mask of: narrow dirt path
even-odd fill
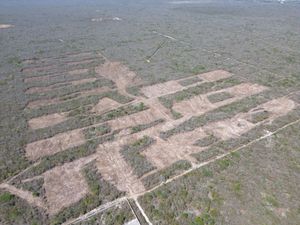
[[[46,210],[47,210],[47,208],[44,203],[40,198],[36,197],[33,196],[31,192],[19,189],[11,185],[7,184],[1,184],[0,187],[8,191],[12,194],[17,196],[25,200],[29,203],[33,205],[37,206]]]
[[[149,225],[153,225],[143,209],[139,203],[137,199],[138,198],[134,198],[134,200],[138,208],[148,224]]]

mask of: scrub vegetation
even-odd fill
[[[80,0],[73,2],[28,1],[24,4],[8,1],[0,4],[1,19],[10,24],[0,24],[0,97],[0,225],[51,225],[63,223],[117,225],[133,224],[138,220],[141,225],[146,225],[148,218],[152,224],[169,225],[263,224],[268,225],[299,224],[299,182],[300,58],[299,5],[296,1],[230,1],[227,5],[214,0],[209,2],[175,1],[131,1],[121,7],[119,2],[103,1],[88,2]]]

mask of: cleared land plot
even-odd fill
[[[151,98],[160,96],[175,92],[182,89],[182,85],[181,85],[176,81],[169,81],[164,83],[153,85],[155,86],[143,87],[142,90],[143,94],[148,97]]]
[[[200,115],[219,107],[226,105],[252,95],[257,94],[266,90],[267,88],[263,86],[255,84],[245,83],[224,89],[214,92],[208,93],[204,95],[196,96],[190,99],[179,102],[174,104],[173,109],[178,112],[185,116]],[[230,98],[226,98],[222,101],[213,102],[209,101],[209,96],[224,93],[224,92],[233,97]]]
[[[68,99],[66,95],[66,99],[60,98],[61,97],[49,99],[43,99],[39,100],[31,101],[27,104],[27,108],[31,109],[35,109],[40,107],[47,106],[55,104],[63,103],[65,101],[77,99],[81,97],[86,97],[101,94],[108,92],[113,90],[108,87],[102,87],[98,88],[95,88],[90,90],[86,90],[74,93],[74,96],[70,96]]]
[[[83,144],[85,142],[85,138],[83,133],[82,130],[74,130],[59,134],[47,139],[31,143],[26,146],[26,156],[31,160],[36,160],[39,158],[44,157],[42,156],[52,155],[56,153],[67,149],[73,147]]]
[[[91,110],[91,112],[100,114],[106,112],[115,108],[118,108],[121,104],[109,98],[105,98],[107,97],[100,99],[99,101]]]
[[[102,175],[104,179],[110,182],[116,186],[119,190],[124,191],[128,193],[138,193],[143,191],[144,187],[140,180],[138,180],[137,176],[133,174],[133,171],[130,166],[126,162],[120,152],[122,146],[123,146],[129,143],[125,142],[119,141],[121,142],[116,142],[104,144],[100,145],[97,150],[100,157],[97,160],[96,165],[99,171]]]
[[[141,84],[142,81],[140,80],[134,72],[129,70],[129,68],[122,64],[118,62],[105,62],[104,64],[100,66],[95,69],[96,74],[97,74],[113,81],[116,85],[120,93],[127,93],[126,90],[127,87],[136,85]]]
[[[49,126],[53,126],[62,122],[66,120],[67,120],[66,114],[64,113],[56,113],[54,114],[48,115],[36,118],[34,118],[28,121],[29,126],[33,129],[37,129],[44,128]]]
[[[129,127],[133,127],[141,124],[154,122],[154,121],[165,118],[165,114],[160,111],[160,109],[152,108],[150,108],[150,109],[130,115],[123,117],[115,119],[117,120],[112,120],[109,124],[112,128],[114,130],[123,129]]]
[[[185,86],[187,78],[182,79],[175,81],[170,81],[153,85],[151,86],[143,87],[141,90],[143,94],[149,98],[152,98],[161,96],[177,92],[184,89],[189,86],[194,86],[200,83],[205,82],[212,82],[228,78],[232,76],[232,74],[226,71],[219,70],[206,73],[191,77],[192,81],[196,81],[194,82],[188,83]],[[183,85],[180,84],[183,82]]]
[[[81,172],[82,166],[81,168],[80,163],[85,164],[86,162],[80,162],[68,163],[62,166],[58,167],[46,172],[44,175],[46,195],[47,202],[49,206],[49,212],[52,216],[65,207],[69,206],[72,204],[77,202],[85,196],[89,192],[88,186],[82,173]],[[83,161],[82,159],[78,161]]]
[[[282,98],[278,99],[275,99],[259,106],[246,113],[241,113],[236,115],[232,118],[208,124],[192,131],[171,136],[168,140],[164,140],[157,138],[156,142],[144,151],[142,152],[156,167],[161,169],[172,164],[177,161],[184,159],[194,161],[190,155],[190,154],[204,150],[207,146],[201,148],[200,146],[194,144],[197,140],[206,138],[212,135],[222,140],[228,140],[232,138],[238,138],[238,137],[264,122],[268,122],[285,115],[292,111],[295,107],[295,102],[287,98]],[[269,117],[255,124],[248,121],[247,119],[250,118],[254,110],[255,113],[259,110],[265,111],[269,112]]]

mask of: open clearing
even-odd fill
[[[118,1],[84,1],[36,4],[34,0],[23,8],[12,3],[0,3],[0,13],[3,20],[1,25],[0,82],[1,107],[0,120],[0,224],[49,225],[67,224],[136,225],[170,225],[263,224],[268,225],[299,224],[299,170],[300,72],[299,31],[299,2],[293,1],[282,4],[269,1],[231,1],[223,5],[218,1],[184,1],[172,2],[159,0],[146,2],[130,1],[120,9]]]
[[[13,27],[13,25],[7,24],[0,24],[0,29],[5,29]]]

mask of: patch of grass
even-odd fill
[[[231,152],[230,155],[231,157],[236,159],[240,159],[240,153],[236,151],[237,152]]]
[[[37,207],[33,207],[33,206],[29,204],[24,200],[7,192],[0,191],[0,223],[3,224],[29,224],[34,225],[32,224],[39,225],[47,224],[49,223],[46,212],[44,210]]]
[[[160,119],[156,120],[152,122],[145,124],[141,124],[130,128],[131,130],[131,134],[139,132],[155,126],[161,123],[165,122],[165,120],[163,119]]]
[[[136,96],[143,96],[143,95],[140,90],[142,88],[139,86],[132,86],[130,87],[129,87],[125,90],[130,94]]]
[[[8,84],[8,81],[5,79],[1,79],[0,82],[0,86],[3,86]]]
[[[203,162],[213,158],[214,157],[215,157],[220,154],[224,153],[222,148],[218,148],[218,147],[213,146],[208,149],[203,151],[200,151],[202,152],[192,154],[193,157],[197,159],[198,162]]]
[[[95,118],[97,122],[104,122],[115,119],[119,117],[136,113],[150,108],[147,106],[142,102],[141,103],[129,105],[127,106],[122,106],[117,109],[112,110],[99,116],[96,116]]]
[[[196,75],[201,73],[205,71],[207,69],[202,65],[198,65],[194,67],[193,67],[191,71],[191,73]]]
[[[279,203],[275,197],[276,196],[270,195],[267,194],[264,198],[265,203],[266,201],[267,206],[271,206],[277,208],[279,207]]]
[[[251,114],[251,119],[250,117],[249,122],[253,123],[257,123],[265,120],[269,118],[270,114],[268,111],[259,111],[261,112],[256,112]]]
[[[121,151],[122,156],[123,156],[126,161],[133,169],[135,174],[139,177],[156,168],[146,159],[146,157],[140,154],[142,151],[154,143],[154,139],[151,138],[147,136],[144,136],[144,137],[140,139],[129,145],[124,146]]]
[[[232,184],[232,188],[235,194],[239,196],[240,196],[242,188],[242,185],[240,181],[234,181]]]
[[[290,64],[292,64],[296,63],[296,60],[294,56],[289,56],[285,57],[286,62]]]
[[[94,138],[107,134],[111,132],[111,128],[107,125],[109,124],[100,124],[102,125],[94,126],[90,127],[86,129],[83,131],[85,135],[86,140],[87,139],[91,139]]]
[[[272,85],[274,88],[278,88],[281,89],[286,90],[286,88],[298,88],[300,83],[300,79],[299,74],[293,74],[288,76],[287,76],[282,79],[279,80],[272,83]]]
[[[194,144],[196,146],[202,147],[206,147],[213,144],[214,143],[218,141],[218,138],[212,135],[208,135],[210,136],[207,136],[201,139],[197,140]]]
[[[193,222],[192,225],[215,225],[216,223],[215,219],[214,218],[211,214],[206,212],[207,213],[204,213],[200,216],[196,217]]]
[[[173,117],[175,120],[178,119],[182,118],[184,116],[182,114],[172,109],[171,108],[171,113]]]
[[[3,193],[0,195],[0,203],[5,203],[11,201],[15,196],[7,192]]]
[[[24,189],[28,191],[32,192],[33,195],[39,197],[44,197],[45,193],[45,190],[43,186],[44,182],[44,179],[42,178],[38,178],[40,179],[33,179],[35,180],[25,182],[18,185],[18,188]]]
[[[223,170],[227,169],[231,164],[231,163],[230,159],[224,158],[226,159],[221,159],[217,161],[217,163],[220,169]]]
[[[197,77],[193,77],[182,80],[179,81],[179,84],[183,86],[187,86],[203,81],[202,79],[196,76]]]
[[[126,202],[116,206],[108,209],[95,215],[88,220],[82,222],[76,223],[79,225],[96,225],[94,224],[103,225],[123,225],[132,220],[135,218],[133,214],[129,205]]]
[[[190,168],[191,168],[191,163],[185,160],[179,160],[171,165],[171,166],[165,168],[142,179],[142,181],[144,185],[147,189],[150,189],[155,186],[177,175]]]
[[[230,94],[231,93],[225,92],[219,92],[221,93],[217,93],[210,95],[207,97],[208,99],[211,103],[215,103],[229,99],[235,97]]]
[[[202,174],[206,177],[213,177],[213,171],[207,168],[203,168],[205,169],[202,169]]]
[[[15,57],[11,57],[7,59],[7,63],[11,64],[12,65],[17,67],[21,67],[22,65],[22,61],[20,57],[18,56],[13,56]]]

